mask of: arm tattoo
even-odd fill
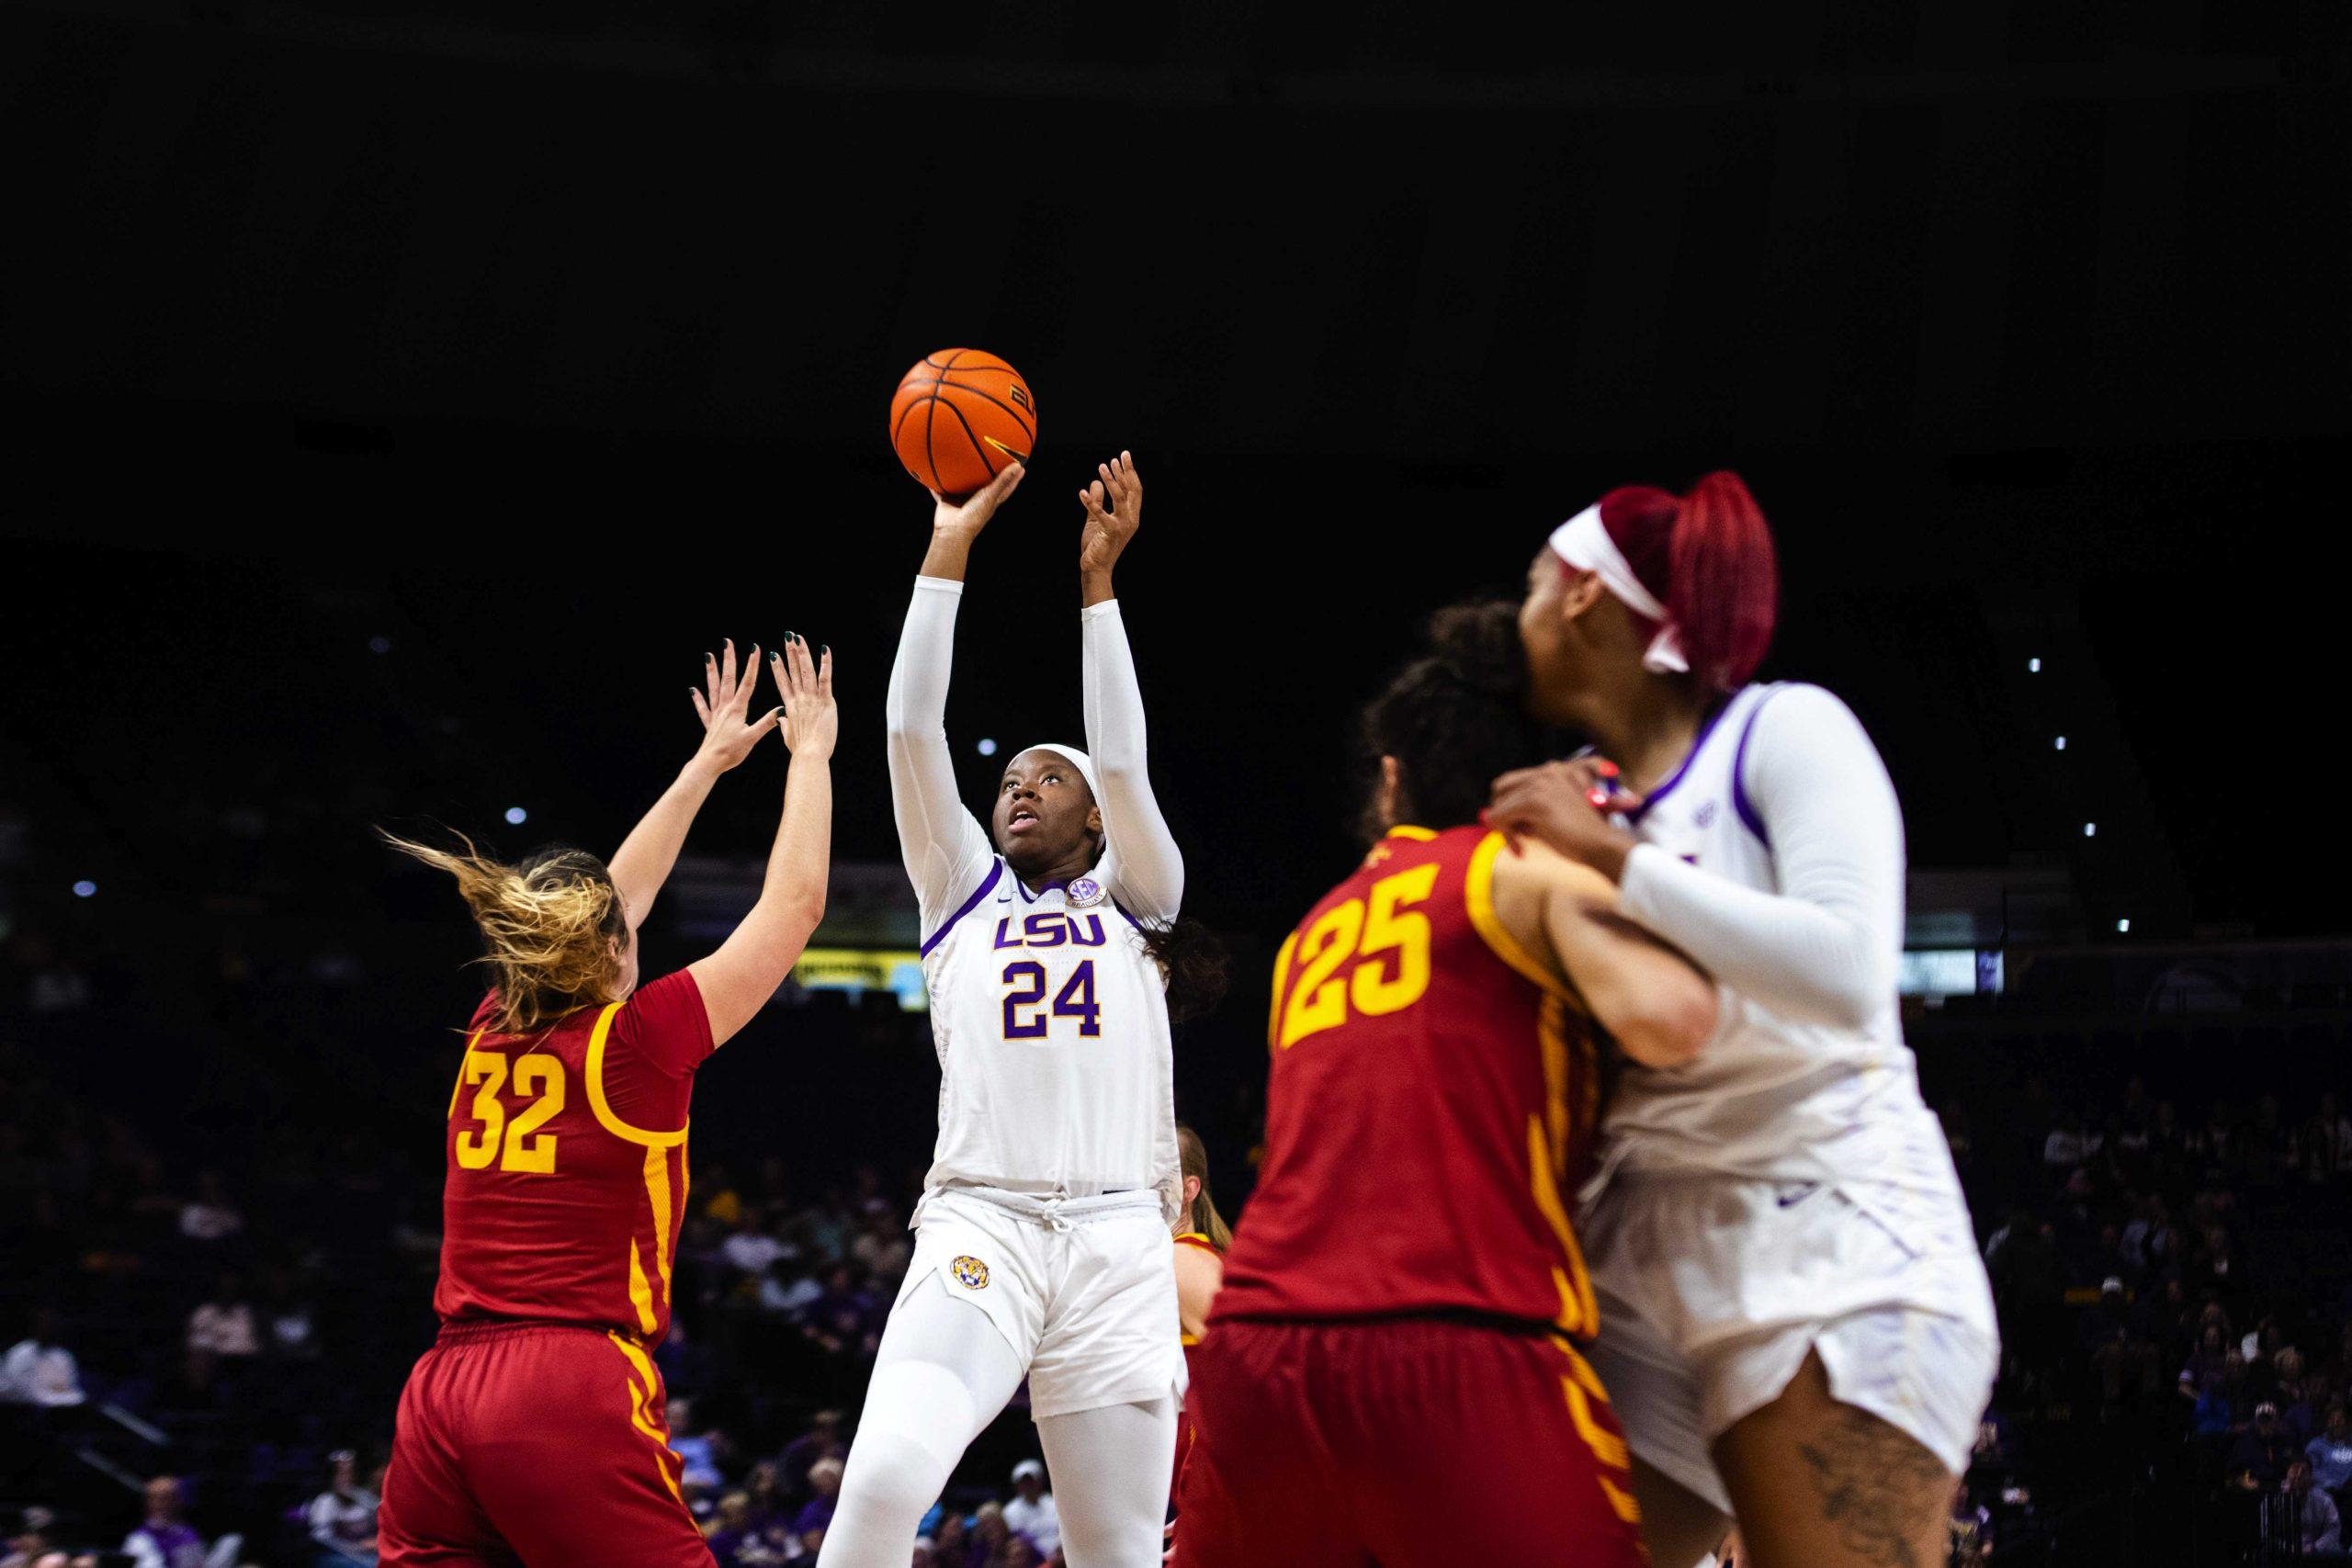
[[[1842,1544],[1860,1561],[1891,1568],[1930,1568],[1913,1548],[1925,1522],[1946,1507],[1951,1479],[1932,1453],[1888,1423],[1856,1409],[1845,1408],[1812,1443],[1800,1444],[1798,1450],[1810,1470],[1821,1500],[1824,1517],[1837,1525]]]

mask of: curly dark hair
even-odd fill
[[[1489,799],[1493,780],[1503,773],[1541,762],[1557,751],[1554,732],[1526,716],[1527,666],[1517,622],[1518,605],[1505,599],[1484,599],[1447,606],[1431,615],[1426,650],[1407,663],[1363,711],[1361,740],[1371,774],[1358,822],[1365,839],[1378,839],[1387,828],[1381,816],[1379,759],[1397,758],[1401,778],[1396,818],[1436,830],[1475,823]]]

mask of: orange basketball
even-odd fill
[[[1010,461],[1028,462],[1035,447],[1036,409],[1026,383],[1007,362],[985,352],[972,349],[944,349],[928,355],[906,372],[891,402],[890,423],[891,443],[903,467],[921,484],[951,496],[961,496],[984,487]]]

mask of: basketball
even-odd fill
[[[890,433],[893,448],[906,471],[926,488],[959,497],[982,488],[1011,461],[1027,462],[1035,447],[1036,407],[1024,379],[1003,359],[978,349],[937,350],[912,367],[901,379],[890,406]]]

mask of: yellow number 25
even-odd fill
[[[1282,1050],[1345,1021],[1351,1013],[1376,1016],[1398,1011],[1421,998],[1430,978],[1430,927],[1427,917],[1408,908],[1427,900],[1434,886],[1439,868],[1431,863],[1402,872],[1374,884],[1365,900],[1350,899],[1331,908],[1303,933],[1295,935],[1277,962],[1274,1044]],[[1290,986],[1295,963],[1297,979]]]

